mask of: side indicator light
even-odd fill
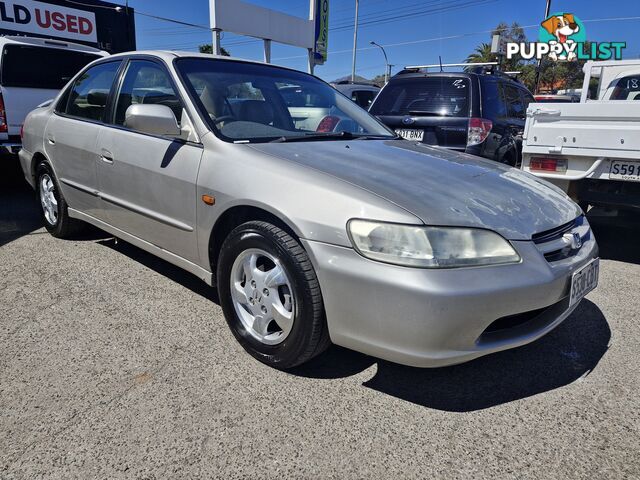
[[[214,205],[215,203],[215,197],[213,196],[204,194],[204,195],[201,196],[203,202],[208,205]]]

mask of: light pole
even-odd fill
[[[386,68],[385,71],[385,86],[388,82],[390,77],[391,71],[391,66],[388,61],[387,55],[384,48],[380,45],[373,41],[370,41],[370,44],[378,47],[381,49],[385,59]]]
[[[355,13],[354,36],[353,46],[352,63],[352,68],[351,79],[352,83],[355,83],[356,58],[357,39],[358,23],[358,18],[359,0],[355,0]]]

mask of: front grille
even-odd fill
[[[537,233],[532,236],[532,240],[537,244],[545,243],[562,237],[566,233],[572,230],[578,223],[582,223],[581,220],[583,220],[583,214],[575,219],[560,226],[549,230]]]
[[[532,240],[548,262],[556,262],[573,256],[581,249],[583,244],[591,238],[591,231],[588,223],[583,214],[572,221],[555,228],[532,235]],[[580,240],[577,245],[573,237],[576,235]]]

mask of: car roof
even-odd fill
[[[377,85],[361,83],[350,83],[346,84],[342,83],[330,83],[333,87],[339,90],[345,90],[366,89],[376,91],[381,90]]]
[[[405,70],[398,73],[391,78],[390,81],[406,78],[416,79],[417,78],[442,77],[458,77],[477,78],[481,80],[501,80],[507,82],[526,88],[522,83],[510,76],[504,73],[485,73],[461,71],[453,72],[430,72]]]
[[[111,58],[116,58],[136,56],[154,56],[170,63],[177,58],[193,58],[214,59],[226,61],[232,61],[256,64],[257,65],[264,65],[299,72],[299,70],[283,66],[242,58],[204,53],[199,53],[186,51],[172,50],[138,50],[134,51],[124,52],[112,55]]]

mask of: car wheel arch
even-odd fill
[[[37,152],[32,155],[30,170],[32,178],[35,180],[36,172],[38,167],[42,162],[46,162],[54,171],[55,176],[55,171],[48,158],[41,152]]]
[[[215,272],[220,251],[223,243],[229,234],[233,230],[238,226],[249,221],[263,221],[268,222],[282,229],[288,233],[296,240],[300,240],[300,236],[292,226],[280,216],[263,208],[251,205],[236,205],[227,209],[219,216],[214,224],[210,234],[208,246],[209,262],[213,272]]]

